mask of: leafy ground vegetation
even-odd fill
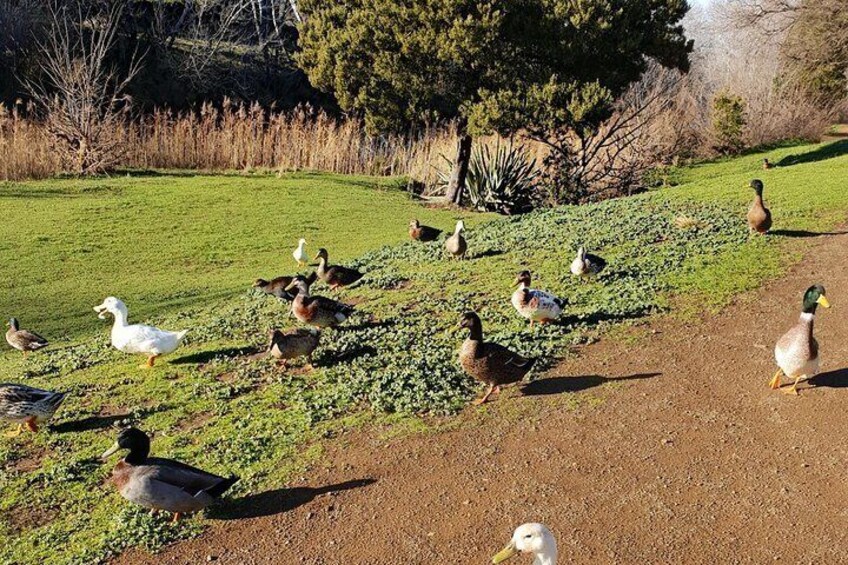
[[[542,210],[519,217],[467,216],[470,261],[448,261],[440,243],[403,242],[409,216],[450,230],[456,214],[422,208],[392,186],[374,187],[376,180],[304,175],[285,177],[139,177],[4,185],[0,192],[7,221],[0,225],[4,311],[52,338],[54,345],[24,362],[15,351],[0,358],[4,379],[71,392],[49,431],[0,440],[0,536],[10,540],[0,547],[0,563],[89,563],[137,544],[151,549],[201,531],[202,520],[188,520],[175,527],[126,504],[106,481],[111,468],[96,459],[114,440],[116,426],[132,423],[154,434],[153,453],[185,460],[215,472],[240,474],[230,502],[208,513],[216,519],[236,519],[247,495],[279,486],[321,456],[320,440],[362,420],[408,414],[452,415],[464,406],[477,387],[457,368],[456,351],[464,335],[456,326],[463,310],[478,310],[489,337],[550,363],[609,328],[661,311],[696,311],[718,306],[776,274],[797,255],[799,240],[830,230],[846,218],[848,196],[842,183],[848,169],[848,147],[836,144],[788,147],[668,173],[680,184],[630,198],[583,206]],[[292,272],[291,246],[300,235],[330,250],[330,256],[367,271],[362,284],[337,294],[358,309],[342,329],[325,331],[311,371],[297,361],[284,370],[270,360],[249,360],[249,355],[264,345],[267,329],[294,325],[282,304],[248,289],[253,279]],[[131,319],[191,331],[186,345],[151,371],[136,368],[140,360],[109,348],[107,326],[90,309],[109,293],[127,300]],[[567,314],[560,324],[530,330],[509,306],[512,279],[524,267],[534,271],[534,285],[568,298]],[[749,237],[744,221],[753,177],[762,178],[775,221],[772,237]],[[568,266],[578,244],[603,255],[611,265],[598,281],[582,283],[569,277]],[[763,155],[779,167],[765,172],[759,166]],[[319,283],[314,292],[331,294]]]

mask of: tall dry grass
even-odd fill
[[[343,174],[384,175],[409,175],[427,185],[435,184],[444,155],[452,156],[456,142],[456,128],[451,125],[423,129],[409,134],[374,137],[366,134],[362,122],[354,119],[338,120],[305,107],[289,112],[268,111],[256,104],[250,106],[234,104],[226,101],[220,109],[206,103],[198,111],[176,112],[160,109],[140,118],[117,125],[113,136],[126,150],[124,167],[149,169],[232,170],[320,171]],[[52,151],[52,142],[43,124],[20,105],[10,109],[0,105],[0,152],[5,156],[0,167],[0,176],[6,180],[48,177],[62,172],[60,160]]]

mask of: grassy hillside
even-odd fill
[[[374,193],[369,180],[303,176],[286,178],[164,177],[6,186],[1,194],[27,222],[17,233],[7,222],[0,264],[28,289],[12,290],[12,308],[33,327],[64,328],[78,340],[57,345],[25,362],[10,351],[0,361],[7,378],[72,393],[49,432],[0,440],[0,484],[5,485],[0,508],[0,533],[13,541],[0,549],[0,562],[44,563],[89,562],[133,544],[151,547],[199,531],[203,520],[191,520],[175,528],[128,505],[105,482],[110,467],[94,459],[115,439],[113,426],[133,423],[155,434],[152,450],[222,473],[236,473],[244,478],[232,491],[235,499],[210,515],[234,519],[253,493],[282,484],[320,452],[302,447],[357,419],[366,405],[383,412],[454,413],[477,389],[456,367],[456,350],[464,335],[455,327],[461,311],[478,309],[488,335],[527,354],[543,356],[547,363],[608,326],[666,309],[675,297],[688,297],[688,304],[717,305],[779,273],[806,237],[830,230],[848,213],[847,152],[839,145],[783,148],[764,154],[784,167],[762,172],[758,154],[675,172],[686,184],[630,198],[588,206],[544,210],[519,218],[472,218],[468,235],[471,260],[459,263],[445,260],[440,243],[400,243],[411,215],[448,228],[455,215],[418,208],[399,192]],[[310,227],[306,237],[328,248],[332,255],[367,270],[363,285],[337,294],[359,306],[345,329],[325,332],[313,372],[297,366],[284,371],[269,361],[250,362],[244,353],[263,342],[266,329],[291,325],[279,303],[244,289],[256,275],[290,272],[290,242]],[[107,294],[119,294],[129,302],[131,316],[168,327],[192,329],[188,344],[154,370],[137,370],[140,360],[109,349],[106,326],[89,309]],[[522,267],[533,270],[537,285],[566,297],[570,303],[563,323],[530,331],[509,305],[512,278]],[[762,177],[775,219],[774,236],[749,238],[743,217],[751,196],[748,180]],[[583,285],[567,274],[573,250],[581,243],[610,260],[609,270],[597,281]],[[168,247],[157,246],[162,231],[175,235]],[[689,217],[692,229],[676,228],[675,218]],[[43,233],[49,234],[43,242],[18,248]]]

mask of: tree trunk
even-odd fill
[[[446,196],[446,200],[455,204],[461,205],[463,195],[471,156],[472,138],[469,134],[462,134],[458,142],[457,155],[453,166]]]

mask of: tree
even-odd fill
[[[494,132],[505,135],[526,130],[541,138],[558,128],[580,129],[601,123],[610,113],[614,99],[643,73],[649,56],[668,66],[686,69],[691,48],[679,23],[689,7],[684,0],[404,0],[353,0],[338,2],[331,0],[302,0],[299,6],[304,17],[297,60],[314,86],[334,93],[344,111],[361,113],[371,133],[395,131],[440,120],[457,120],[461,134],[448,197],[458,204],[461,200],[473,136]]]
[[[47,129],[57,141],[56,147],[65,165],[76,174],[91,174],[103,172],[117,164],[123,156],[124,144],[116,136],[117,127],[124,119],[130,101],[126,93],[129,83],[139,70],[140,60],[133,56],[128,69],[124,73],[110,63],[109,58],[116,43],[117,31],[123,8],[117,4],[99,9],[80,0],[76,2],[53,3],[48,6],[48,36],[38,43],[41,57],[39,64],[44,81],[27,83],[30,94],[45,112]]]

